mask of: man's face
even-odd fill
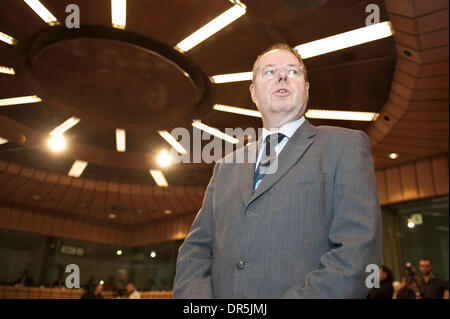
[[[268,52],[261,57],[257,66],[255,80],[250,86],[251,97],[253,101],[262,115],[265,126],[275,124],[284,124],[300,118],[305,112],[309,95],[308,91],[309,87],[309,83],[305,81],[301,67],[297,57],[290,52],[281,49],[277,49]]]
[[[427,276],[430,275],[431,271],[432,271],[432,267],[430,261],[421,260],[419,263],[419,268],[422,273]]]

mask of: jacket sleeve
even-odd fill
[[[206,190],[202,206],[196,216],[189,232],[178,252],[176,268],[176,274],[174,282],[173,295],[174,298],[204,299],[213,298],[213,293],[211,283],[212,245],[213,245],[212,222],[212,206],[215,180],[219,164],[216,164],[212,177]]]
[[[365,285],[370,272],[366,272],[366,267],[370,264],[380,265],[382,258],[382,235],[381,212],[370,145],[367,135],[361,131],[353,131],[343,139],[341,152],[337,161],[333,190],[333,214],[328,237],[330,250],[321,256],[319,269],[309,272],[306,276],[304,285],[291,287],[281,298],[365,298],[371,289]]]

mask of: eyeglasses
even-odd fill
[[[262,69],[260,75],[265,79],[272,79],[278,75],[279,75],[281,70],[284,70],[284,72],[289,78],[294,79],[299,79],[302,74],[301,66],[291,65],[281,68],[277,66],[273,65],[270,65],[263,68]]]

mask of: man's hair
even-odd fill
[[[432,265],[432,263],[430,259],[425,257],[426,258],[420,258],[420,261],[427,261],[431,264],[429,265]]]
[[[262,56],[271,51],[279,49],[280,50],[284,50],[289,52],[296,56],[299,61],[300,66],[303,72],[303,75],[306,83],[308,80],[307,71],[300,54],[287,44],[283,43],[278,43],[271,46],[259,55],[254,63],[252,71],[253,73],[252,82],[254,82],[256,77],[256,73],[258,66],[259,61],[262,57]]]

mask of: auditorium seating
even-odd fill
[[[45,287],[27,287],[5,286],[0,285],[0,299],[80,299],[84,292],[83,289],[49,288]],[[172,299],[172,291],[141,291],[140,294],[142,299]],[[102,296],[106,299],[115,299],[115,293],[111,291],[103,291]]]

